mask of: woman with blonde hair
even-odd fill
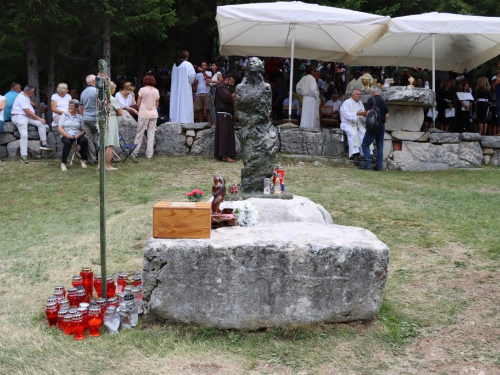
[[[487,134],[487,119],[490,105],[493,101],[491,90],[487,77],[480,77],[477,82],[478,88],[476,93],[475,98],[477,102],[476,109],[477,121],[479,129],[479,133],[483,135]]]
[[[68,93],[68,87],[66,83],[59,83],[57,87],[57,92],[52,95],[51,100],[51,108],[53,115],[53,121],[52,126],[58,126],[59,120],[62,114],[64,114],[68,109],[69,101],[73,99]]]
[[[115,96],[120,105],[120,107],[128,112],[137,120],[138,112],[138,108],[135,102],[135,94],[131,93],[132,83],[130,82],[125,82],[121,90]]]

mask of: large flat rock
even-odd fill
[[[468,142],[440,144],[413,142],[403,142],[402,147],[402,151],[394,151],[390,154],[387,163],[389,169],[399,169],[403,171],[427,171],[480,166],[483,159],[483,154],[479,142]]]
[[[143,283],[147,315],[151,319],[237,329],[252,329],[319,322],[343,322],[373,317],[377,314],[382,302],[389,268],[389,248],[366,229],[333,225],[294,222],[296,223],[262,223],[252,227],[226,227],[212,231],[211,239],[197,240],[175,240],[150,238],[144,253]]]
[[[495,148],[500,148],[500,136],[481,136],[481,145],[482,147]]]
[[[280,143],[280,151],[283,152],[295,154],[300,154],[337,157],[345,155],[345,149],[344,142],[341,141],[342,135],[329,130],[330,129],[310,129],[296,128],[298,129],[282,130],[279,135]]]
[[[405,106],[401,106],[388,104],[389,112],[389,118],[386,124],[386,131],[405,131],[416,132],[420,131],[424,118],[424,110],[419,107]]]

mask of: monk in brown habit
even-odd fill
[[[233,120],[234,112],[234,100],[235,94],[230,92],[228,86],[233,86],[235,81],[232,75],[227,74],[225,79],[218,84],[216,91],[215,107],[217,112],[216,117],[216,121],[214,147],[214,156],[220,160],[227,162],[235,162],[233,158],[236,154],[235,145],[234,124]]]

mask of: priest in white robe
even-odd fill
[[[351,94],[351,98],[345,101],[340,108],[341,120],[340,128],[346,133],[349,147],[349,157],[353,159],[356,165],[359,165],[359,157],[362,152],[361,146],[366,129],[363,123],[363,119],[366,114],[363,103],[361,101],[361,91],[358,89],[354,89]],[[369,149],[373,150],[373,144]]]
[[[302,105],[300,127],[305,128],[320,128],[319,109],[320,102],[319,95],[319,89],[315,78],[312,74],[313,70],[312,66],[307,66],[306,71],[307,74],[299,81],[296,87],[296,92],[303,96]]]
[[[170,103],[170,122],[189,123],[194,123],[193,96],[192,85],[195,79],[196,73],[192,64],[187,61],[189,57],[188,51],[183,50],[180,54],[179,58],[174,65],[172,69],[171,80]]]

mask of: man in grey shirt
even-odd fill
[[[97,105],[96,107],[97,90],[95,87],[95,75],[90,75],[86,76],[87,88],[81,93],[80,102],[81,113],[83,117],[83,125],[86,132],[85,134],[88,140],[88,162],[92,165],[96,164],[97,156],[98,141],[99,139],[97,125]]]

